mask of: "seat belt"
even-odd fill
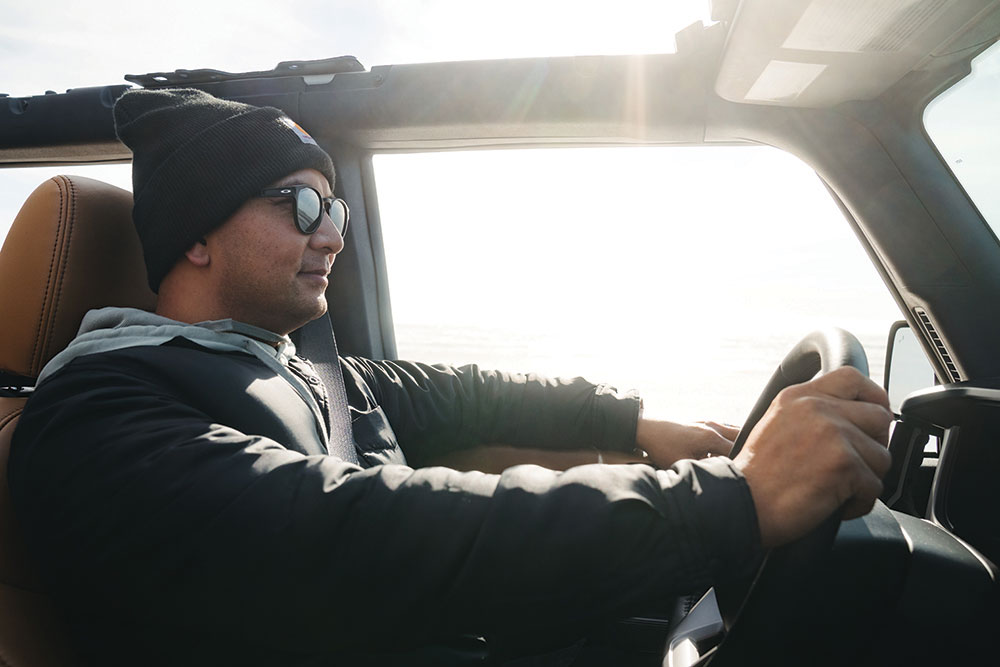
[[[353,436],[344,380],[331,321],[327,313],[308,323],[290,335],[300,355],[310,360],[317,374],[327,388],[328,408],[328,429],[329,453],[351,463],[359,464]]]

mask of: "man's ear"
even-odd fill
[[[202,238],[187,249],[185,253],[186,258],[196,267],[205,267],[209,265],[211,260],[209,251],[206,240]]]

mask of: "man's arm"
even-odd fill
[[[606,385],[595,385],[580,378],[562,379],[481,370],[476,366],[457,367],[346,358],[346,370],[374,388],[407,455],[414,465],[444,465],[461,470],[501,471],[513,465],[531,463],[557,470],[593,463],[649,463],[665,469],[680,459],[729,454],[738,429],[711,422],[682,424],[640,416],[640,400],[633,394],[621,394]]]
[[[357,358],[344,358],[345,377],[364,383],[373,389],[409,461],[418,466],[423,466],[483,445],[504,445],[521,449],[530,448],[561,452],[548,458],[548,463],[597,463],[596,449],[630,455],[635,451],[635,436],[640,404],[638,396],[620,393],[606,385],[596,385],[579,378],[547,378],[535,375],[482,370],[474,365],[457,367],[396,361],[374,361]],[[496,461],[507,458],[504,450],[496,450]]]
[[[806,383],[793,386],[782,391],[753,430],[735,462],[738,469],[745,475],[755,502],[763,546],[779,546],[800,537],[840,507],[847,519],[867,514],[882,491],[881,480],[892,463],[887,449],[888,429],[893,417],[885,391],[853,368],[843,368]],[[689,425],[640,419],[636,440],[656,465],[669,466],[678,458],[702,458],[708,456],[728,455],[739,430],[711,422]]]
[[[303,456],[272,441],[220,425],[149,378],[131,375],[87,356],[39,387],[18,429],[10,463],[10,480],[16,508],[31,544],[60,591],[81,602],[76,614],[93,614],[98,624],[110,608],[135,631],[164,633],[162,644],[189,630],[297,651],[321,652],[416,641],[463,632],[479,632],[513,643],[560,639],[674,593],[707,585],[717,576],[749,567],[758,555],[756,520],[748,488],[730,461],[685,462],[665,472],[646,466],[584,466],[562,473],[525,465],[498,475],[390,466],[361,469],[329,456]],[[269,625],[267,635],[248,632],[264,617]]]
[[[387,466],[363,470],[332,457],[301,455],[265,438],[244,434],[216,423],[150,379],[137,378],[101,364],[96,354],[38,388],[16,432],[8,471],[13,501],[31,546],[60,592],[78,602],[75,613],[102,626],[145,633],[144,639],[168,647],[187,632],[298,652],[330,652],[474,631],[514,643],[564,639],[601,620],[636,611],[649,602],[748,570],[759,556],[758,513],[765,545],[778,545],[808,531],[825,515],[846,502],[852,515],[871,507],[887,458],[882,446],[889,417],[881,390],[855,372],[840,371],[783,392],[755,430],[736,463],[723,458],[681,462],[669,471],[643,466],[582,466],[563,473],[523,465],[499,475]],[[266,618],[268,633],[251,632]]]
[[[737,428],[712,422],[686,424],[640,417],[636,428],[635,451],[627,452],[599,449],[556,450],[495,445],[488,445],[459,450],[433,460],[433,465],[442,465],[461,470],[477,470],[497,473],[515,465],[534,464],[556,470],[565,470],[572,467],[596,463],[611,464],[628,464],[643,463],[666,469],[681,459],[701,459],[713,456],[728,456],[738,433]]]

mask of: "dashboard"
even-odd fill
[[[940,386],[912,394],[901,405],[902,422],[918,430],[941,433],[941,444],[939,458],[930,491],[927,513],[929,519],[967,543],[992,562],[1000,562],[1000,487],[997,483],[997,476],[1000,471],[1000,380],[991,382],[959,383]],[[915,456],[911,454],[909,466],[913,470]]]

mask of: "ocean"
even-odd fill
[[[783,330],[779,333],[755,331],[743,334],[677,331],[648,336],[631,335],[618,339],[543,328],[518,331],[494,327],[396,323],[396,333],[399,358],[434,363],[477,364],[482,368],[565,377],[582,376],[593,382],[612,384],[622,391],[637,390],[650,413],[677,421],[715,420],[738,425],[743,422],[771,374],[787,353],[811,329]],[[869,359],[870,375],[881,386],[889,322],[883,328],[876,326],[867,331],[853,331],[865,348]]]
[[[741,423],[778,363],[803,336],[819,328],[839,326],[857,335],[868,352],[871,376],[881,385],[887,335],[900,312],[842,213],[813,171],[797,159],[770,147],[674,147],[450,152],[426,155],[378,155],[375,164],[391,300],[400,357],[589,379],[641,392],[650,413],[681,421],[711,420]]]

